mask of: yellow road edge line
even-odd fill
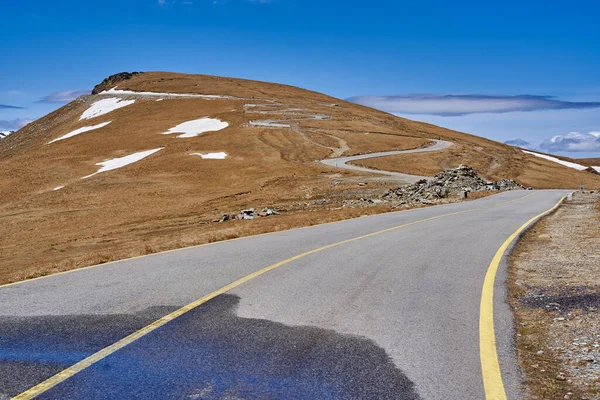
[[[526,229],[534,222],[557,209],[567,196],[563,196],[553,207],[530,219],[519,228],[503,243],[494,256],[489,266],[485,276],[481,296],[479,326],[480,357],[485,396],[486,400],[505,400],[507,399],[500,368],[496,344],[495,335],[493,307],[494,287],[497,271],[506,251],[514,240]]]
[[[127,261],[133,260],[181,251],[219,244],[227,242],[236,241],[257,237],[271,235],[294,230],[301,230],[321,226],[341,223],[360,218],[364,216],[352,218],[306,226],[287,229],[279,231],[275,231],[246,236],[209,243],[205,243],[181,248],[173,249],[111,261],[104,263],[62,271],[41,276],[8,283],[0,285],[0,289],[49,278],[81,271],[98,267],[102,267]],[[451,203],[447,204],[442,204],[426,207],[422,207],[371,215],[366,217],[373,217],[385,214],[391,214],[404,213],[447,206],[459,203]],[[498,203],[491,207],[522,199],[531,195],[531,194],[520,198]],[[501,192],[496,194],[482,198],[473,200],[476,201],[485,199],[500,195],[507,192]]]
[[[203,304],[219,295],[223,294],[249,281],[274,269],[309,255],[338,246],[413,225],[445,217],[461,214],[482,209],[480,207],[436,216],[411,222],[331,244],[302,253],[266,267],[237,280],[159,319],[118,341],[102,349],[33,387],[12,398],[14,400],[28,400],[33,399],[87,368],[171,321]],[[514,202],[529,197],[534,193],[528,195],[493,205],[489,207]]]

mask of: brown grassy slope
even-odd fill
[[[575,161],[586,165],[600,166],[600,158],[583,158],[582,159],[578,159]]]
[[[395,171],[428,176],[439,172],[440,168],[452,168],[462,164],[467,164],[471,166],[480,174],[491,180],[496,180],[508,177],[512,178],[524,185],[540,189],[545,188],[555,188],[578,189],[580,184],[584,184],[587,189],[600,189],[600,180],[598,175],[585,171],[579,171],[533,156],[525,154],[516,149],[498,147],[492,150],[486,146],[472,146],[467,143],[457,141],[455,146],[440,152],[414,154],[356,161],[354,164],[377,169]],[[578,161],[564,158],[568,161]]]
[[[321,219],[340,218],[343,213],[325,210],[294,217],[293,223],[277,224],[268,219],[253,221],[251,230],[244,228],[251,225],[206,224],[224,212],[236,212],[243,208],[276,205],[300,210],[314,198],[335,198],[332,208],[346,195],[362,195],[348,185],[348,192],[340,192],[336,183],[361,174],[339,171],[315,162],[330,155],[344,143],[350,148],[343,154],[351,154],[422,147],[433,137],[457,142],[457,149],[465,149],[459,162],[477,165],[483,155],[493,155],[494,163],[483,163],[481,169],[488,168],[503,177],[533,176],[525,183],[538,187],[561,187],[580,180],[576,172],[544,161],[531,160],[514,148],[484,139],[404,119],[317,93],[285,85],[217,77],[163,73],[138,74],[117,88],[141,91],[227,95],[233,99],[166,98],[159,103],[153,98],[126,97],[137,99],[134,104],[90,120],[79,121],[80,115],[93,103],[107,95],[85,96],[31,124],[0,142],[0,282],[59,268],[63,269],[131,255],[231,236],[231,227],[236,226],[236,235],[314,223],[316,214]],[[229,128],[188,139],[159,134],[180,123],[207,116],[229,122]],[[84,180],[79,179],[98,170],[95,163],[160,146],[163,150],[137,163]],[[80,127],[93,125],[112,120],[109,126],[48,145],[49,141]],[[298,119],[291,122],[293,128],[248,127],[249,121],[279,118]],[[437,154],[428,153],[425,164],[434,174],[448,163]],[[230,155],[226,160],[204,160],[190,153],[225,151]],[[257,110],[276,110],[281,114],[257,114],[245,109],[245,104],[262,104]],[[306,120],[308,114],[331,115],[331,120]],[[589,188],[599,186],[600,178],[590,175],[597,180],[585,185]],[[51,189],[65,185],[57,192]],[[290,108],[303,110],[285,112]]]

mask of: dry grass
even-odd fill
[[[578,159],[574,161],[577,162],[582,163],[584,164],[596,166],[600,166],[600,158],[586,158],[584,159]]]
[[[395,156],[355,161],[354,164],[375,169],[393,171],[425,176],[431,176],[445,169],[456,167],[461,164],[466,164],[474,168],[480,175],[492,180],[496,180],[509,177],[516,179],[519,183],[536,188],[555,188],[578,189],[580,184],[584,184],[587,189],[600,189],[600,175],[574,170],[534,156],[525,155],[517,149],[500,147],[490,151],[489,147],[475,146],[465,143],[459,143],[448,149],[434,153],[421,153]]]
[[[597,268],[597,261],[600,257],[600,229],[598,223],[600,219],[599,194],[589,193],[583,194],[577,193],[573,201],[565,204],[554,214],[545,218],[524,235],[510,258],[509,269],[509,286],[512,306],[515,311],[517,336],[516,341],[520,365],[523,373],[527,399],[600,399],[600,368],[595,360],[600,356],[599,315],[600,306],[594,298],[595,294],[600,292],[600,273]]]
[[[93,246],[85,246],[71,251],[68,258],[56,257],[49,257],[28,268],[22,268],[18,270],[8,269],[0,274],[0,284],[9,283],[98,264],[151,254],[163,251],[211,243],[253,235],[275,232],[301,227],[333,222],[366,215],[392,211],[390,207],[381,206],[362,209],[318,210],[307,212],[302,211],[250,221],[232,221],[228,223],[205,225],[200,228],[196,227],[181,228],[176,235],[166,236],[162,234],[152,235],[147,235],[142,239],[124,241],[118,244],[97,244]],[[96,248],[96,252],[88,252],[90,247]]]
[[[317,198],[341,199],[359,197],[376,185],[362,189],[345,187],[358,179],[368,181],[363,175],[326,166],[314,161],[330,156],[342,140],[350,147],[345,154],[417,148],[424,145],[432,138],[451,140],[458,144],[451,159],[436,153],[397,159],[403,172],[437,172],[447,166],[462,163],[494,169],[499,177],[517,177],[534,187],[561,187],[578,184],[582,173],[572,170],[558,171],[552,163],[525,158],[519,151],[499,143],[422,123],[415,122],[317,93],[285,85],[207,76],[160,73],[146,73],[119,84],[119,88],[144,91],[230,95],[245,98],[209,100],[194,98],[166,99],[158,103],[153,98],[137,98],[136,103],[91,120],[79,121],[79,115],[100,97],[84,97],[31,124],[0,142],[0,233],[0,282],[174,248],[255,232],[278,230],[266,219],[244,223],[239,232],[229,232],[230,226],[209,223],[220,215],[251,207],[279,206],[293,211],[306,210],[301,217],[278,216],[284,226],[293,227],[348,217],[336,210],[323,210],[314,214],[306,204]],[[244,111],[246,103],[272,104],[272,109],[303,108],[305,113],[330,115],[331,120],[305,120],[294,122],[294,129],[249,127],[250,120],[278,118]],[[205,116],[217,117],[229,123],[229,128],[188,139],[159,134],[178,124]],[[85,180],[79,179],[96,171],[100,161],[158,147],[164,149],[138,163]],[[105,128],[48,145],[49,141],[75,129],[112,120]],[[190,152],[226,151],[230,156],[224,160],[202,160]],[[591,175],[587,188],[599,187],[600,176]],[[490,154],[498,154],[493,161],[487,161]],[[53,191],[54,187],[64,185],[64,189]],[[398,183],[378,184],[389,187]]]

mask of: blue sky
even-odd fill
[[[2,29],[0,40],[0,130],[15,128],[60,106],[82,90],[87,90],[115,71],[156,70],[210,74],[282,82],[373,105],[396,114],[503,141],[516,138],[529,142],[531,147],[573,157],[600,156],[600,111],[600,23],[600,4],[597,0],[563,1],[421,1],[214,0],[5,1],[0,6]]]

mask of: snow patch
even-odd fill
[[[596,172],[600,173],[600,166],[592,166],[592,167]]]
[[[222,130],[222,129],[226,128],[229,124],[218,119],[208,118],[207,117],[185,122],[174,127],[163,133],[163,134],[184,133],[176,137],[180,138],[188,138],[195,137],[205,132]]]
[[[142,92],[126,90],[118,90],[115,88],[105,91],[101,92],[100,94],[135,95],[149,97],[176,97],[193,98],[216,99],[233,99],[234,97],[230,96],[216,95],[212,95],[192,94],[194,93],[186,94],[171,93],[149,92]]]
[[[103,115],[120,108],[133,104],[136,100],[124,100],[117,98],[107,98],[95,102],[81,115],[80,120],[94,118]]]
[[[132,154],[122,157],[113,159],[98,163],[95,164],[103,167],[98,170],[98,171],[90,175],[86,176],[80,179],[86,179],[100,173],[118,169],[141,160],[146,157],[151,155],[163,149],[164,147],[160,148],[154,149],[136,153]]]
[[[224,152],[217,152],[215,153],[205,153],[207,154],[199,153],[192,153],[192,155],[197,155],[201,156],[202,159],[225,159],[227,156],[228,155]]]
[[[55,191],[59,190],[65,187],[66,186],[59,186],[54,188],[51,190]]]
[[[158,102],[165,100],[162,98],[160,98],[155,101]]]
[[[0,131],[0,139],[2,139],[15,132],[13,131]]]
[[[537,157],[545,159],[562,165],[567,167],[576,169],[581,171],[586,169],[589,167],[578,164],[571,162],[565,161],[552,156],[546,155],[524,150],[522,150],[524,153],[533,155]]]
[[[48,144],[75,136],[82,133],[97,129],[99,129],[111,123],[111,121],[101,123],[97,125],[79,128],[58,138],[51,141]]]

